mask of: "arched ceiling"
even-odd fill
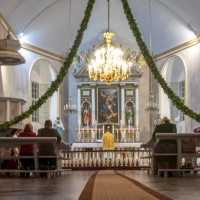
[[[70,0],[17,0],[13,1],[9,0],[0,0],[0,12],[6,20],[16,35],[20,32],[24,32],[24,36],[20,39],[27,43],[59,55],[65,55],[69,49],[70,43],[69,41],[74,39],[76,32],[83,17],[88,0],[71,0],[71,14],[69,14]],[[149,0],[128,0],[130,6],[133,14],[137,22],[143,38],[149,49],[150,47],[150,34],[151,32],[152,46],[152,50],[154,55],[161,53],[167,50],[190,40],[196,37],[194,33],[200,33],[200,25],[199,21],[200,17],[200,0],[150,0],[150,8],[149,5]],[[88,26],[87,30],[85,31],[83,40],[79,49],[86,50],[99,43],[103,38],[101,34],[107,29],[107,0],[96,0]],[[130,29],[125,15],[123,11],[121,0],[110,0],[110,29],[116,33],[114,40],[117,43],[123,44],[124,48],[130,48],[137,51],[139,50],[134,37]],[[68,19],[70,15],[71,20]],[[151,14],[151,21],[150,18],[150,12]]]

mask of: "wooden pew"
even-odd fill
[[[44,172],[40,170],[36,170],[38,169],[38,158],[44,158],[53,157],[57,158],[57,156],[39,156],[37,155],[38,145],[40,143],[55,143],[57,142],[57,138],[55,137],[17,137],[19,138],[11,137],[0,137],[0,148],[20,148],[21,145],[26,144],[33,144],[34,148],[34,155],[32,156],[14,156],[6,157],[0,156],[0,159],[10,159],[14,158],[17,159],[24,158],[22,159],[30,158],[34,158],[35,164],[35,170],[24,170],[25,171],[28,172],[34,172],[32,173],[39,172]],[[23,170],[0,170],[0,172],[23,172],[23,171]],[[57,172],[57,170],[46,170],[44,171],[48,173],[48,175],[52,172]]]
[[[164,177],[166,177],[168,171],[178,172],[182,172],[184,177],[185,174],[185,171],[200,171],[200,169],[180,169],[181,165],[181,159],[184,158],[200,158],[200,154],[196,153],[198,152],[192,153],[183,153],[182,150],[182,140],[187,139],[196,139],[196,147],[200,147],[200,133],[157,133],[155,137],[160,140],[161,138],[162,140],[169,139],[173,139],[177,141],[177,153],[156,153],[155,156],[171,156],[169,155],[177,156],[177,169],[159,169],[158,172],[164,172]]]

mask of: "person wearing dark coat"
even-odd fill
[[[58,144],[61,140],[62,139],[60,135],[57,130],[52,128],[52,121],[50,120],[46,120],[44,125],[45,127],[38,130],[38,134],[37,137],[57,137],[57,142]],[[40,143],[38,147],[38,156],[56,156],[56,148],[55,144],[51,143]],[[56,163],[56,158],[39,158],[39,166],[41,170],[50,169],[54,170],[55,169],[57,168]],[[42,177],[45,174],[41,174]]]
[[[155,140],[155,137],[156,133],[177,133],[177,129],[176,124],[174,124],[170,123],[170,120],[166,117],[165,117],[161,120],[162,122],[162,123],[156,126],[154,131],[152,135],[152,140]],[[166,143],[170,142],[175,143],[177,142],[174,140],[160,140],[159,143]]]
[[[177,145],[176,140],[170,139],[164,139],[157,142],[156,143],[154,149],[154,162],[153,160],[154,166],[154,173],[155,175],[158,174],[158,169],[161,169],[166,168],[171,169],[176,168],[177,160],[176,156],[155,156],[156,153],[176,153],[177,151]],[[161,124],[156,126],[154,132],[153,132],[151,140],[155,140],[155,137],[156,133],[177,133],[177,129],[175,124],[170,123],[170,120],[166,117],[164,117]],[[174,175],[170,172],[168,172],[168,176],[172,176]],[[164,173],[162,173],[161,176],[164,176]]]

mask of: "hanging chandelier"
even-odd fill
[[[94,59],[92,59],[90,64],[89,67],[89,78],[94,80],[95,81],[99,80],[102,81],[107,82],[108,87],[109,86],[111,85],[111,81],[114,81],[123,80],[129,77],[130,73],[130,68],[132,64],[133,63],[127,63],[123,58],[123,53],[122,48],[116,48],[115,46],[111,45],[112,37],[116,34],[114,33],[109,31],[109,0],[108,1],[108,29],[103,35],[105,39],[106,43],[106,47],[100,48],[102,49],[97,49],[94,54]]]
[[[154,95],[151,94],[150,97],[150,102],[148,102],[145,106],[145,111],[151,113],[158,113],[159,111],[159,104],[156,102],[155,104],[152,99],[153,99]]]
[[[65,105],[64,106],[64,113],[67,114],[72,114],[77,113],[77,106],[76,105],[71,103],[72,101],[71,95],[69,98],[69,103]]]
[[[69,114],[74,114],[78,112],[77,109],[77,105],[73,104],[72,104],[71,89],[71,74],[70,77],[70,89],[69,87],[70,95],[68,104],[64,105],[64,114],[68,115]],[[70,0],[69,13],[69,36],[70,48],[71,46],[71,0]]]

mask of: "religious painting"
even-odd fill
[[[91,108],[90,104],[87,102],[85,102],[82,107],[82,125],[85,126],[90,126],[91,118],[91,113],[90,115]]]
[[[127,125],[134,126],[135,123],[134,122],[135,118],[134,120],[135,116],[134,118],[135,114],[135,107],[134,102],[130,101],[128,102],[127,102],[125,107],[126,117],[126,125],[129,126]]]
[[[107,88],[107,87],[105,88],[98,88],[98,123],[118,123],[118,115],[119,117],[118,110],[118,89],[117,87],[113,87]]]

